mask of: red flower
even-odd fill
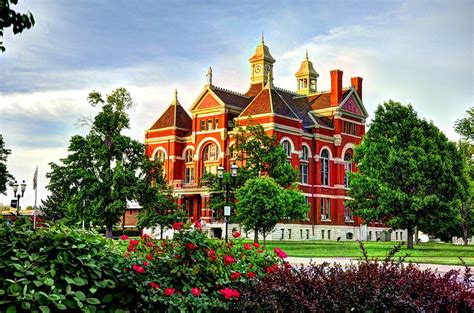
[[[136,240],[132,239],[131,241],[130,239],[130,245],[135,246],[139,245],[138,244],[138,240]]]
[[[175,293],[175,289],[173,288],[165,288],[164,293],[165,296],[170,296],[174,294]]]
[[[183,222],[175,222],[172,226],[174,230],[181,230],[183,227]]]
[[[247,243],[246,243],[243,245],[244,249],[249,250],[251,250],[251,245]]]
[[[194,228],[200,230],[198,231],[202,231],[202,225],[200,221],[199,220],[194,223]]]
[[[241,236],[240,232],[237,231],[232,234],[234,238],[239,238]]]
[[[149,262],[147,261],[143,261],[143,265],[145,266],[148,266],[149,264]]]
[[[153,258],[154,257],[150,254],[149,253],[146,257],[147,259],[151,261]]]
[[[159,289],[160,287],[160,285],[155,283],[156,282],[151,282],[150,281],[149,286],[155,289]]]
[[[134,264],[132,267],[135,272],[142,274],[145,272],[145,269],[141,266],[137,264]]]
[[[191,243],[187,243],[186,245],[186,249],[187,248],[191,250],[195,250],[197,246],[195,244]]]
[[[208,253],[208,255],[209,259],[213,262],[216,261],[217,257],[214,250],[210,249]]]
[[[148,241],[147,244],[148,247],[153,247],[153,245],[154,245],[152,241]]]
[[[150,238],[150,235],[146,234],[144,234],[139,237],[143,239]]]
[[[223,295],[225,299],[231,299],[232,297],[237,298],[241,297],[240,296],[240,294],[237,290],[226,287],[226,288],[219,290],[218,292]]]
[[[250,279],[252,279],[256,277],[255,273],[253,272],[249,272],[248,274],[247,272],[247,277]]]
[[[191,294],[196,297],[199,297],[202,291],[198,288],[197,287],[193,287],[191,290]]]
[[[124,234],[120,236],[120,239],[123,240],[127,240],[128,238],[128,236]]]
[[[274,252],[276,253],[278,257],[282,258],[286,258],[287,256],[287,255],[284,251],[279,248],[274,248]]]
[[[134,246],[130,244],[127,249],[129,252],[132,252],[134,248]]]
[[[240,296],[240,294],[238,290],[234,289],[232,289],[231,292],[232,297],[239,298]]]
[[[241,274],[239,272],[235,272],[230,275],[230,280],[232,280],[232,281],[237,279],[241,277]]]
[[[233,264],[235,261],[233,257],[231,256],[225,255],[224,258],[224,266],[227,266],[229,264]]]
[[[254,242],[253,245],[255,248],[260,248],[260,244],[256,242]]]

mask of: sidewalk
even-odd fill
[[[315,258],[293,257],[289,257],[285,260],[291,263],[289,264],[296,265],[308,265],[312,261],[316,264],[321,264],[327,262],[331,264],[335,262],[340,264],[343,266],[347,264],[353,263],[357,264],[357,259],[347,257],[327,258]],[[464,266],[452,265],[428,264],[421,263],[417,264],[421,270],[429,269],[433,271],[436,271],[441,274],[445,274],[451,270],[460,270],[462,275],[464,272]],[[470,267],[473,272],[474,272],[474,267]]]

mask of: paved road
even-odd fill
[[[320,264],[324,262],[335,263],[333,262],[339,263],[342,265],[350,264],[352,262],[357,264],[357,260],[349,258],[340,257],[336,258],[315,258],[293,257],[289,257],[285,259],[293,265],[306,265],[313,261],[313,263]],[[441,274],[443,274],[452,270],[461,270],[461,274],[464,273],[464,267],[462,266],[449,265],[429,264],[418,264],[421,270],[430,269],[436,271]],[[474,267],[470,267],[473,272],[474,272]]]

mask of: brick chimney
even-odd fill
[[[333,105],[337,105],[340,103],[342,96],[342,81],[343,71],[337,69],[335,70],[330,71],[331,77],[331,87],[330,104]]]
[[[359,77],[351,77],[351,85],[356,91],[360,99],[362,99],[362,84],[363,78]]]

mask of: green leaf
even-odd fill
[[[90,304],[100,304],[100,301],[96,298],[87,298],[87,299],[86,301]]]
[[[102,303],[108,303],[112,301],[113,300],[113,296],[112,294],[108,294],[106,295],[105,295],[102,301]]]
[[[56,307],[61,310],[65,310],[67,309],[66,305],[65,305],[61,303],[58,303],[57,302]]]
[[[48,296],[49,300],[53,301],[57,301],[61,299],[61,297],[59,295],[55,294],[51,294]]]
[[[74,283],[75,284],[79,286],[83,286],[83,285],[87,284],[87,281],[80,277],[76,277],[73,279]]]
[[[44,284],[48,286],[53,286],[54,284],[54,280],[51,278],[47,278],[44,280]]]
[[[55,277],[56,273],[56,270],[52,269],[50,272],[51,276],[54,277]]]
[[[6,313],[16,313],[16,307],[13,305],[12,305],[8,307],[6,311]]]
[[[71,285],[68,284],[66,287],[66,294],[69,294],[71,291]]]
[[[75,291],[75,295],[79,300],[84,301],[86,298],[85,294],[81,291],[77,291],[76,293]]]
[[[40,306],[39,308],[42,313],[49,313],[50,311],[50,309],[46,306]]]

